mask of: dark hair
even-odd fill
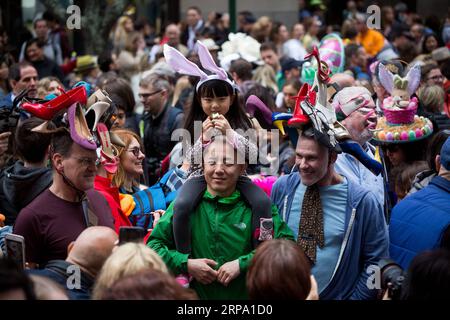
[[[346,69],[349,66],[351,57],[352,57],[357,54],[358,51],[361,46],[357,44],[350,43],[345,47],[345,51]]]
[[[405,157],[405,163],[409,164],[417,161],[424,160],[425,151],[427,147],[428,139],[425,139],[417,141],[400,144],[389,144],[385,146],[386,150],[390,150],[393,152],[400,150],[402,151]]]
[[[287,81],[286,81],[283,86],[284,87],[290,85],[298,91],[298,89],[299,91],[302,85],[302,82],[300,80],[296,79],[291,79]]]
[[[275,43],[269,41],[261,44],[260,48],[260,52],[267,51],[267,50],[271,50],[275,52],[276,53],[278,52],[276,47]]]
[[[437,300],[450,300],[450,250],[446,249],[437,249],[430,251],[426,251],[416,256],[411,263],[408,272],[406,287],[407,287],[405,299],[408,300],[428,300],[432,301]]]
[[[439,69],[439,67],[436,63],[432,62],[433,63],[428,63],[422,66],[421,67],[421,80],[422,82],[426,82],[428,80],[427,77],[429,72],[435,69]]]
[[[197,12],[201,17],[202,13],[202,12],[200,8],[196,6],[191,6],[187,8],[186,12],[190,10],[194,10],[197,11]]]
[[[62,130],[52,134],[51,145],[51,154],[58,153],[65,157],[69,157],[71,153],[71,148],[74,142],[71,137],[68,131],[66,130]]]
[[[240,11],[238,14],[238,16],[240,15],[244,17],[244,20],[246,24],[252,24],[256,22],[256,18],[254,16],[252,12],[245,10],[244,11]]]
[[[40,18],[36,19],[33,23],[33,27],[36,28],[37,23],[43,21],[47,23],[46,19],[42,18]]]
[[[128,81],[122,78],[117,78],[110,80],[106,80],[103,86],[103,88],[109,95],[111,99],[116,105],[119,108],[124,110],[127,115],[131,114],[133,111],[136,103],[134,97],[133,91],[128,82]]]
[[[250,95],[256,95],[273,113],[276,109],[275,101],[273,97],[271,90],[257,83],[256,83],[250,87],[245,94],[243,101],[244,105]],[[269,130],[273,127],[271,123],[267,123],[262,113],[256,110],[254,116],[262,128]]]
[[[257,249],[248,270],[247,277],[247,287],[250,299],[267,300],[275,299],[286,300],[305,300],[311,290],[310,269],[310,264],[305,254],[295,242],[284,239],[276,239],[263,242]]]
[[[35,296],[32,282],[25,272],[18,269],[18,267],[15,262],[14,262],[8,258],[0,258],[0,294],[3,294],[9,291],[19,289],[23,291],[27,300],[36,300]]]
[[[189,131],[191,139],[190,143],[193,144],[199,137],[194,137],[194,121],[202,121],[206,120],[207,116],[204,112],[201,103],[201,97],[221,97],[228,96],[233,97],[233,102],[230,107],[228,112],[224,115],[230,124],[231,128],[246,130],[252,127],[252,125],[243,108],[239,101],[238,95],[233,87],[225,81],[213,79],[205,82],[199,87],[198,92],[194,90],[194,95],[192,105],[186,116],[185,125],[185,129]]]
[[[9,70],[8,79],[11,80],[19,81],[21,78],[21,70],[27,67],[33,67],[32,64],[27,61],[21,61],[23,62],[15,63],[9,68]]]
[[[15,133],[15,145],[16,151],[22,159],[31,163],[38,163],[43,161],[45,157],[46,153],[51,141],[51,134],[45,133],[33,132],[32,129],[44,123],[44,121],[34,117],[25,120],[19,124]],[[49,122],[48,127],[50,129],[56,128],[55,127],[52,122]]]
[[[0,53],[0,67],[4,62],[8,67],[8,68],[14,64],[14,61],[11,55],[6,53]]]
[[[272,24],[272,27],[270,31],[269,37],[270,41],[274,42],[274,44],[277,40],[278,42],[278,38],[279,28],[280,30],[281,26],[285,26],[282,22],[276,21],[275,20]],[[276,50],[275,52],[277,52]]]
[[[433,37],[434,37],[438,44],[438,48],[441,45],[439,37],[434,33],[428,33],[430,34],[426,34],[423,40],[422,45],[422,53],[428,54],[432,53],[431,52],[427,50],[426,45],[426,41],[427,43],[428,38]]]
[[[110,64],[114,62],[113,61],[111,51],[103,51],[98,57],[97,62],[100,70],[105,73],[109,71],[110,71]]]
[[[36,38],[29,39],[26,43],[24,51],[24,55],[26,60],[29,60],[28,54],[27,52],[28,48],[34,44],[36,44],[37,47],[42,49],[43,48],[45,44],[40,40]]]
[[[105,300],[197,300],[198,298],[196,293],[191,289],[183,288],[174,278],[169,275],[157,270],[148,269],[132,275],[126,276],[118,280],[103,294],[102,299]]]
[[[441,62],[441,64],[440,65],[442,74],[448,79],[450,79],[450,59],[446,59],[445,61]]]
[[[401,165],[393,169],[392,171],[397,171],[397,173],[392,175],[396,177],[395,180],[395,191],[398,197],[404,198],[412,188],[412,183],[414,179],[417,174],[428,169],[428,165],[427,165],[426,161],[414,161],[413,163]]]
[[[252,76],[252,64],[246,60],[242,58],[238,58],[240,59],[233,60],[230,65],[229,71],[230,73],[235,72],[240,79],[244,81],[249,80],[251,80]]]
[[[438,131],[438,132],[434,134],[429,143],[426,154],[426,160],[430,169],[434,172],[437,173],[439,170],[439,168],[436,168],[435,161],[436,156],[440,154],[442,147],[442,146],[450,135],[450,131],[448,130],[444,130],[442,131]]]
[[[51,11],[45,11],[42,16],[42,20],[43,19],[47,21],[53,22],[60,23],[59,19],[55,13]]]

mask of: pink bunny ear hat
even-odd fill
[[[212,80],[221,80],[226,82],[238,91],[238,88],[234,81],[229,79],[227,73],[224,69],[217,66],[208,49],[201,41],[197,41],[198,47],[198,53],[201,64],[203,68],[213,73],[208,75],[204,72],[194,63],[187,59],[176,49],[165,44],[163,50],[166,61],[176,72],[187,75],[200,77],[200,81],[196,84],[196,89],[197,93],[201,85],[206,82]]]

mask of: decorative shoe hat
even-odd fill
[[[196,90],[197,92],[201,85],[210,80],[221,80],[227,83],[237,90],[238,88],[234,81],[229,79],[226,71],[222,68],[217,66],[207,47],[200,41],[197,41],[199,58],[202,66],[204,69],[213,73],[209,76],[194,63],[185,58],[178,50],[165,44],[163,50],[166,61],[176,72],[187,75],[200,77],[200,81],[196,84]]]
[[[312,126],[316,140],[323,145],[337,152],[343,152],[351,154],[376,175],[380,174],[382,167],[381,163],[369,157],[359,144],[352,140],[346,128],[338,121],[335,109],[331,104],[328,89],[334,85],[330,83],[330,70],[326,62],[321,61],[317,48],[314,48],[313,52],[305,57],[305,60],[313,56],[317,59],[318,71],[315,73],[313,87],[306,83],[301,87],[297,96],[294,112],[289,120],[288,114],[273,114],[274,125],[281,127],[285,121],[289,127],[302,129],[307,126]],[[358,106],[344,106],[340,106],[340,110],[348,114]],[[298,135],[298,131],[289,137],[295,146]],[[367,107],[370,103],[364,105]]]
[[[321,58],[322,62],[326,62],[331,74],[340,73],[344,71],[345,61],[345,55],[344,46],[341,38],[336,33],[332,33],[325,36],[321,41],[319,47],[319,51]],[[312,85],[314,81],[317,68],[316,60],[303,64],[301,76],[301,81],[310,85]]]
[[[385,115],[379,118],[374,135],[374,140],[384,143],[405,143],[420,140],[429,136],[433,131],[433,126],[430,120],[424,117],[416,115],[418,104],[417,98],[412,96],[416,90],[420,83],[420,65],[415,64],[403,78],[398,75],[394,75],[382,64],[379,65],[379,78],[382,85],[391,95],[383,100],[381,107]]]

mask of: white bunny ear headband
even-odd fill
[[[221,80],[226,82],[232,86],[232,88],[238,90],[238,88],[234,81],[229,79],[227,73],[224,69],[217,66],[209,51],[205,45],[199,41],[197,41],[199,58],[202,66],[205,69],[212,72],[214,74],[208,75],[204,72],[194,63],[187,59],[176,49],[165,44],[163,50],[166,61],[176,72],[187,75],[200,77],[200,81],[196,84],[196,90],[198,93],[198,90],[202,84],[210,80]]]
[[[420,83],[420,79],[421,75],[420,70],[420,65],[416,63],[409,71],[405,77],[400,80],[407,80],[407,91],[410,96],[416,91]],[[379,70],[379,74],[380,82],[387,91],[391,94],[394,88],[394,76],[384,65],[380,63]]]

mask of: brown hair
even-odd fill
[[[412,163],[402,166],[397,169],[400,171],[396,178],[395,185],[395,191],[399,200],[404,199],[412,187],[412,183],[416,175],[421,172],[429,169],[428,165],[426,161],[416,161]]]
[[[250,299],[286,299],[305,300],[311,290],[310,269],[310,264],[306,256],[300,248],[293,241],[282,239],[275,239],[264,242],[257,248],[247,274],[247,287]]]
[[[160,271],[149,269],[132,275],[126,276],[116,281],[110,288],[106,290],[102,297],[103,300],[197,300],[198,298],[196,293],[191,289],[184,288],[171,276]]]
[[[114,78],[110,79],[106,79],[103,83],[103,88],[109,95],[111,99],[117,106],[119,108],[123,110],[128,114],[132,113],[136,104],[134,96],[133,91],[128,81],[122,78]]]
[[[113,129],[112,131],[125,143],[125,147],[116,146],[119,152],[120,162],[117,172],[114,176],[112,181],[114,185],[120,188],[123,184],[127,178],[127,175],[122,166],[124,151],[127,150],[132,141],[134,137],[138,142],[143,153],[144,150],[141,138],[134,132],[130,130],[126,129]],[[133,181],[133,185],[139,186],[138,181]]]

